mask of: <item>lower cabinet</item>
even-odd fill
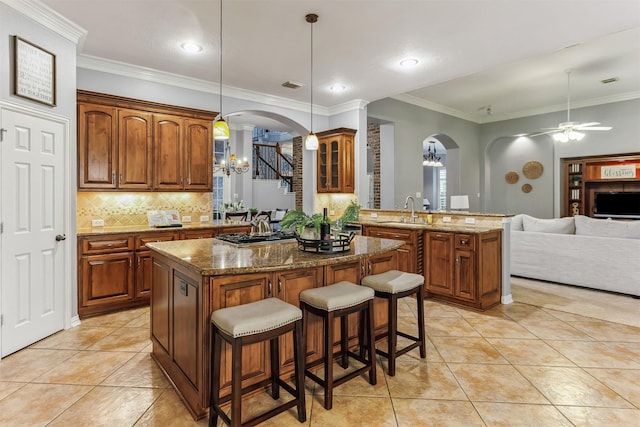
[[[500,302],[501,294],[501,231],[472,234],[445,232],[435,232],[427,231],[425,235],[425,285],[428,296],[480,309],[485,309]]]
[[[422,254],[423,246],[423,234],[422,230],[414,230],[376,226],[371,226],[367,225],[364,229],[363,235],[373,237],[384,238],[403,241],[404,245],[397,249],[398,256],[397,265],[398,270],[414,273],[423,274],[423,258]]]
[[[148,305],[151,292],[152,274],[152,261],[150,252],[146,247],[146,243],[196,238],[209,238],[218,233],[216,228],[176,231],[157,231],[134,234],[114,234],[95,236],[78,236],[78,313],[80,317],[91,316],[133,307]],[[250,232],[250,226],[224,227],[225,232]]]

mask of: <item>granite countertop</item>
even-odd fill
[[[186,230],[192,230],[229,227],[236,226],[251,226],[250,222],[237,221],[215,220],[215,221],[200,223],[186,223],[181,226],[183,227],[163,227],[157,228],[146,225],[117,226],[103,227],[96,227],[80,228],[76,231],[78,236],[105,235],[111,234],[130,233],[161,232],[163,231],[168,232]]]
[[[320,254],[300,251],[295,240],[237,245],[214,239],[201,239],[148,243],[147,247],[204,276],[265,272],[283,270],[294,268],[308,268],[343,263],[394,250],[402,246],[403,242],[397,240],[355,236],[350,245],[350,251],[328,254]]]
[[[480,234],[487,233],[499,230],[502,230],[502,227],[494,226],[478,226],[455,223],[439,223],[427,224],[421,221],[415,223],[407,222],[402,222],[398,220],[387,220],[361,219],[357,223],[366,226],[372,226],[396,229],[419,230],[448,232],[469,233]]]

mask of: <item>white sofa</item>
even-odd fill
[[[640,296],[640,221],[614,221],[581,216],[552,219],[540,219],[520,214],[512,218],[510,245],[511,274],[518,276]]]

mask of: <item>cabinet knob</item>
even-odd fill
[[[282,287],[281,280],[282,279],[278,278],[278,293],[280,294],[282,291]]]
[[[272,294],[272,284],[270,278],[268,281],[268,295],[271,296]]]

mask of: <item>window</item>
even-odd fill
[[[214,219],[220,219],[219,216],[222,209],[224,198],[224,191],[223,187],[224,183],[224,176],[213,176],[213,205]]]
[[[442,167],[438,169],[438,210],[446,210],[446,202],[447,198],[446,189],[446,167]]]

